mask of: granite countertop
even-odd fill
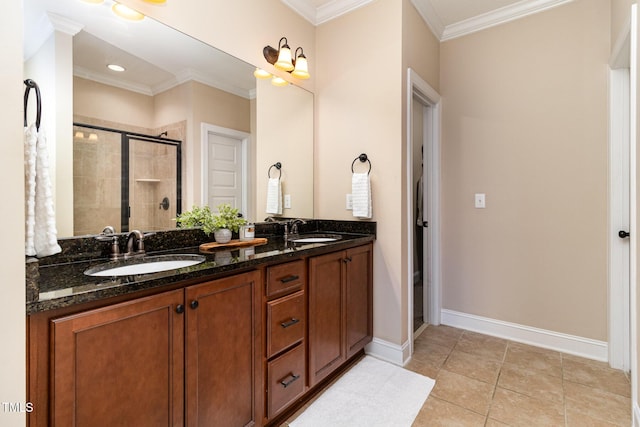
[[[267,243],[258,245],[216,249],[212,251],[200,251],[199,245],[212,240],[199,231],[171,231],[157,233],[145,239],[146,255],[197,254],[202,255],[207,259],[196,265],[162,272],[116,277],[95,277],[84,275],[85,270],[108,261],[108,245],[92,237],[61,240],[62,254],[38,260],[32,258],[27,260],[27,314],[75,305],[153,288],[158,288],[184,281],[219,276],[248,270],[268,264],[285,262],[299,257],[320,254],[368,243],[375,239],[375,222],[321,221],[313,220],[300,229],[300,233],[326,233],[339,234],[342,239],[324,243],[295,243],[278,233],[278,224],[269,224],[262,227],[256,224],[256,237],[267,237]]]

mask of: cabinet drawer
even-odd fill
[[[304,345],[298,345],[298,346],[268,363],[268,387],[267,391],[268,401],[268,417],[271,418],[304,393],[306,381],[305,372],[305,354]]]
[[[271,301],[267,303],[267,359],[283,350],[302,340],[303,341],[306,321],[304,291],[299,291],[293,294]]]
[[[303,260],[294,261],[270,267],[267,270],[266,296],[269,297],[297,289],[301,288],[305,280],[305,265]]]

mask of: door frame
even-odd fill
[[[250,153],[249,147],[251,136],[249,133],[202,122],[201,127],[201,204],[204,207],[208,202],[208,142],[209,142],[208,135],[211,133],[221,136],[237,139],[241,141],[242,163],[242,200],[243,208],[241,212],[245,218],[253,218],[253,206],[249,204],[249,169],[250,161],[249,157]]]
[[[424,144],[424,154],[425,186],[428,196],[426,216],[429,221],[429,239],[424,239],[426,247],[424,253],[430,252],[429,265],[424,265],[423,279],[425,283],[431,283],[423,293],[425,300],[424,308],[428,315],[427,321],[434,325],[439,325],[441,316],[441,257],[440,218],[440,157],[441,135],[441,96],[412,69],[407,68],[407,119],[406,168],[405,185],[407,193],[407,209],[406,213],[407,229],[407,277],[410,284],[408,291],[408,329],[410,333],[409,346],[410,354],[413,354],[413,294],[411,287],[413,280],[413,267],[414,225],[413,214],[415,210],[413,195],[413,177],[412,173],[413,159],[412,137],[413,133],[413,97],[417,96],[423,104],[429,107],[426,112],[425,123],[432,126],[425,126],[423,137],[428,143]],[[428,281],[427,275],[431,276]]]

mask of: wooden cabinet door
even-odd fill
[[[176,307],[184,302],[184,293],[181,289],[52,320],[52,391],[52,425],[57,426],[167,426],[183,426],[184,378],[184,315],[177,312]]]
[[[261,315],[260,272],[256,271],[204,283],[186,288],[186,395],[186,417],[188,426],[224,426],[235,427],[253,425],[263,416],[256,412],[262,404],[259,389],[261,383],[262,371],[258,352],[262,347],[260,324]]]
[[[337,368],[346,358],[344,334],[344,306],[343,277],[344,251],[315,257],[309,259],[309,283],[308,287],[309,301],[308,319],[309,329],[309,385],[313,386]]]
[[[346,340],[347,358],[351,357],[372,340],[372,331],[373,327],[372,308],[373,303],[372,294],[372,244],[347,250],[346,255]]]

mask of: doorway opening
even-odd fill
[[[246,218],[253,218],[253,207],[250,201],[249,192],[249,148],[250,134],[236,130],[203,123],[201,131],[202,145],[202,205],[207,205],[214,209],[220,204],[225,203],[238,210]]]
[[[413,340],[430,324],[438,325],[440,321],[441,302],[440,237],[440,127],[441,106],[439,94],[412,69],[408,69],[407,84],[407,187],[407,232],[408,252],[407,273],[409,278],[408,307],[408,324],[413,338],[409,340],[411,354],[413,351]]]

